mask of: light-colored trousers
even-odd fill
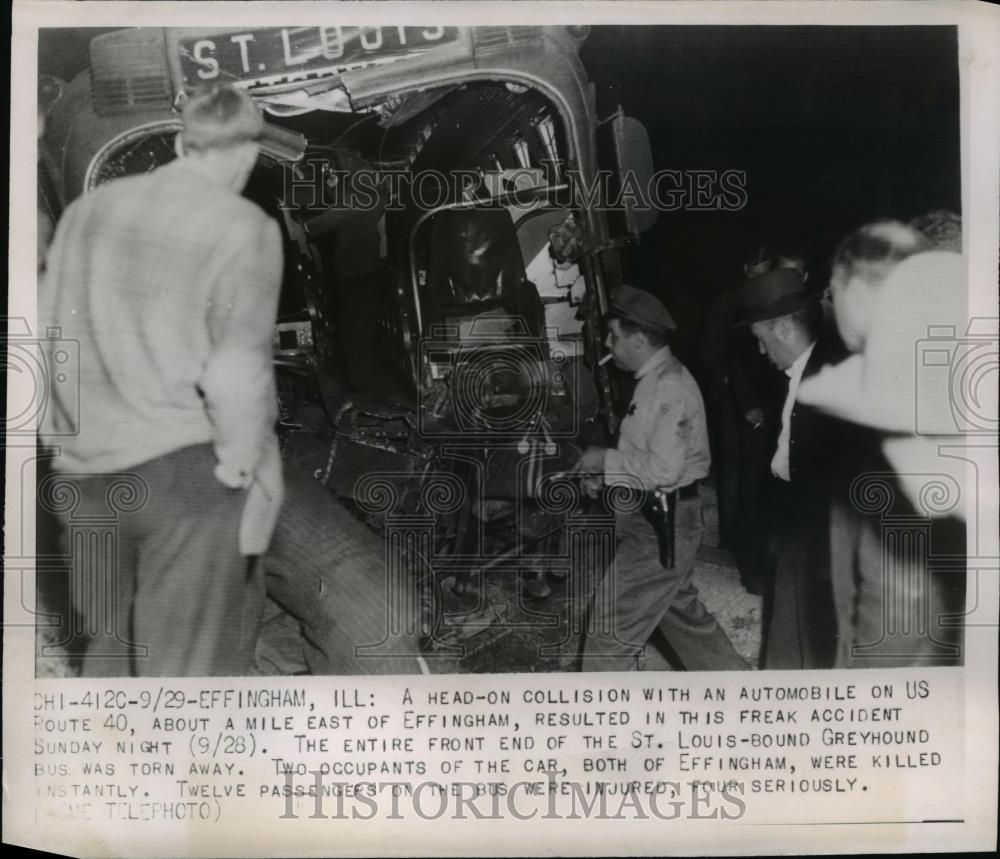
[[[686,670],[743,670],[749,667],[736,651],[715,618],[700,601],[693,577],[695,563],[702,536],[702,515],[700,498],[678,499],[675,515],[675,567],[666,570],[660,563],[658,536],[653,526],[641,511],[616,516],[618,546],[615,560],[599,582],[591,600],[583,648],[582,671],[629,670],[642,667],[645,645],[658,626],[680,664]]]

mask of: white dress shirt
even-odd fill
[[[777,444],[777,448],[771,462],[771,469],[773,476],[788,483],[791,479],[790,468],[790,421],[802,375],[815,346],[815,342],[807,347],[804,351],[785,371],[789,379],[788,392],[783,406],[781,418],[781,428]]]

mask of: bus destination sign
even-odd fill
[[[333,26],[329,27],[293,27],[258,29],[182,39],[179,44],[182,74],[185,87],[190,89],[202,83],[270,80],[322,71],[333,72],[393,61],[425,53],[429,49],[456,41],[458,37],[458,27],[363,27]]]

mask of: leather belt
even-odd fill
[[[690,484],[679,488],[676,493],[680,499],[690,499],[699,497],[698,485],[698,481],[695,481]]]

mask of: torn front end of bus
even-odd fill
[[[381,531],[392,517],[411,516],[432,522],[425,560],[460,594],[482,573],[507,568],[538,577],[565,554],[566,522],[587,504],[567,476],[584,445],[609,442],[617,381],[599,361],[609,294],[621,281],[620,249],[649,226],[648,214],[610,210],[599,189],[607,174],[620,183],[624,169],[648,169],[648,142],[641,127],[619,115],[603,173],[593,92],[577,54],[585,27],[406,27],[131,29],[100,34],[91,42],[90,68],[68,83],[50,80],[40,167],[41,198],[53,217],[76,196],[120,176],[151,170],[175,157],[179,101],[198,88],[226,82],[248,89],[266,115],[268,129],[246,194],[280,223],[285,240],[285,273],[274,342],[285,448],[311,462],[317,477]]]

